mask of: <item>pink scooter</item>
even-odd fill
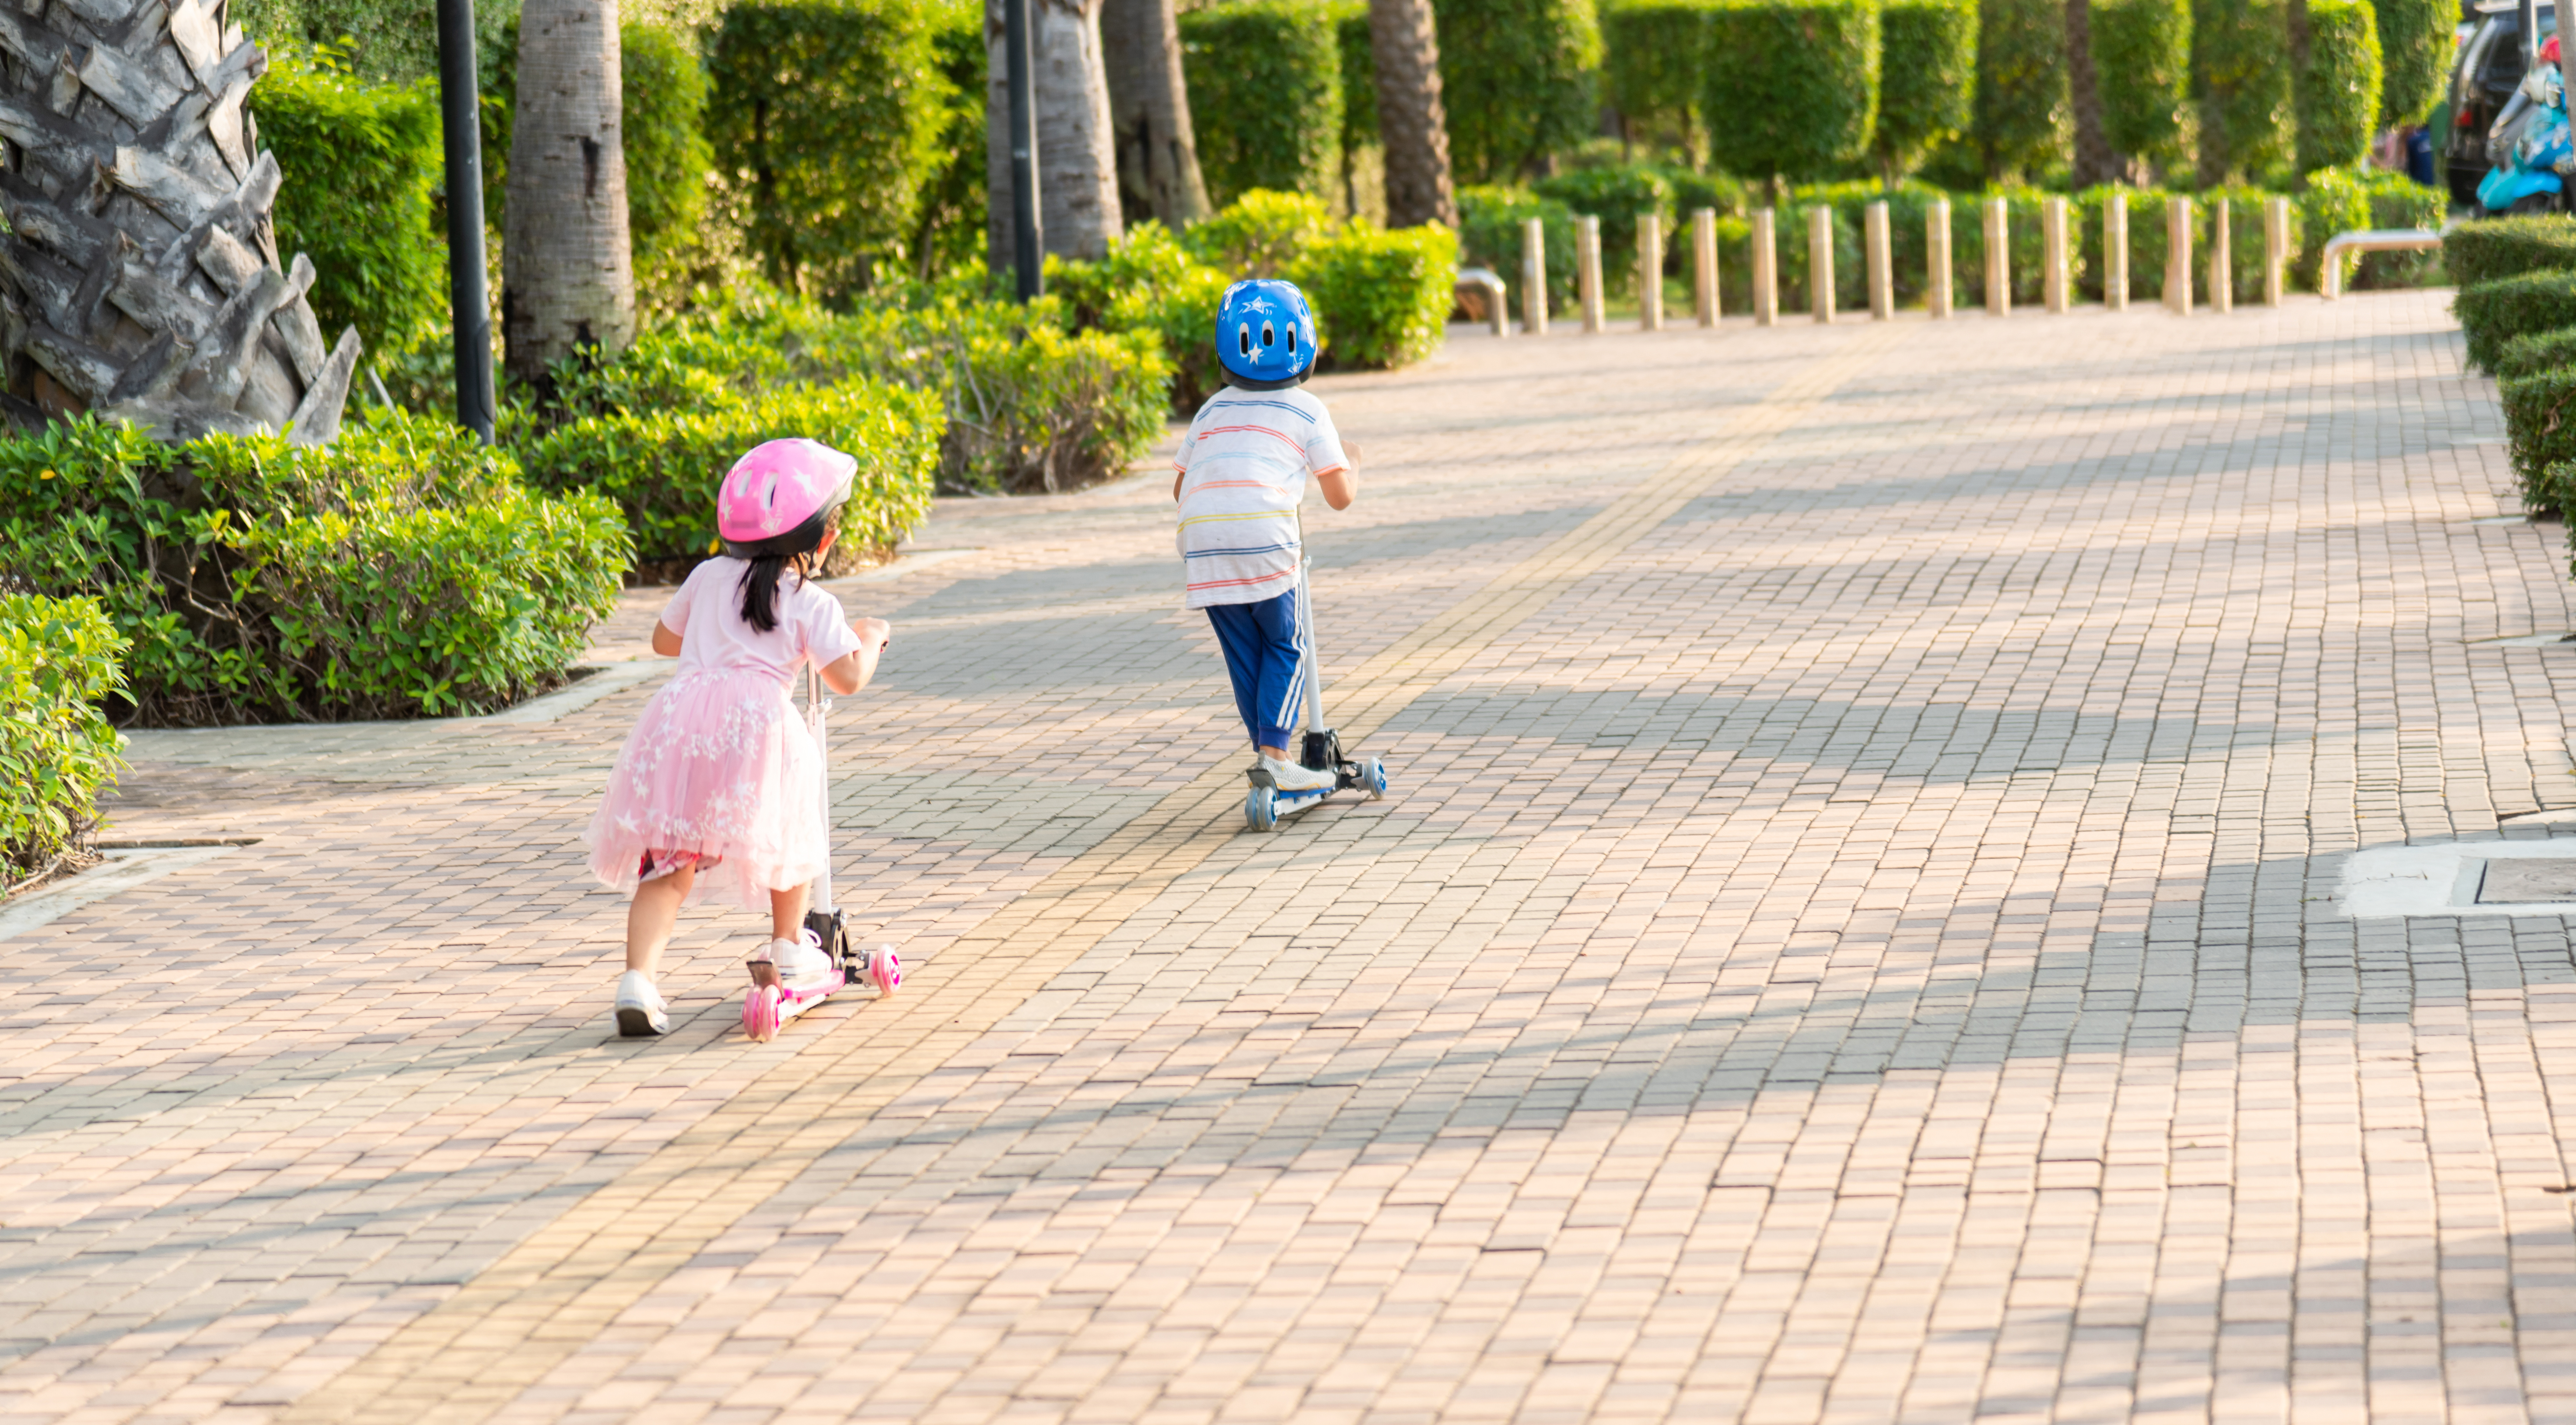
[[[820,947],[829,957],[829,972],[799,984],[787,981],[765,951],[748,963],[752,984],[741,1011],[744,1030],[753,1040],[765,1042],[775,1037],[781,1027],[846,986],[867,982],[882,995],[892,995],[902,984],[902,970],[894,946],[885,943],[870,949],[851,945],[841,912],[834,906],[829,858],[813,883],[812,898],[802,933],[805,940]],[[825,720],[833,702],[816,671],[809,669],[806,720],[816,745],[823,788],[822,804],[827,846],[831,825],[829,761]]]

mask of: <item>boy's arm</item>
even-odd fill
[[[1357,492],[1356,472],[1361,458],[1359,448],[1353,443],[1345,440],[1340,443],[1346,461],[1340,468],[1319,474],[1316,478],[1329,507],[1337,511],[1347,509],[1355,501]]]

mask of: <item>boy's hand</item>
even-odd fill
[[[891,629],[889,623],[882,619],[871,617],[863,617],[853,621],[852,628],[865,646],[880,651],[890,643]]]
[[[1355,471],[1364,463],[1360,448],[1357,444],[1345,438],[1340,443],[1349,469]]]

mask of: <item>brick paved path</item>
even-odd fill
[[[2511,507],[2494,406],[2432,293],[2178,321],[2154,312],[1454,344],[1433,367],[1318,384],[1371,457],[1357,509],[1311,519],[1335,719],[1393,767],[1399,795],[1243,834],[1236,736],[1205,624],[1176,610],[1163,478],[1045,501],[948,502],[916,544],[963,553],[846,588],[899,630],[881,688],[844,708],[843,900],[916,967],[899,1000],[835,1004],[762,1047],[733,1024],[752,916],[691,911],[674,954],[675,1035],[643,1045],[607,1037],[621,903],[582,884],[577,829],[647,681],[552,720],[141,736],[119,833],[264,837],[0,944],[0,1421],[1748,1421],[2576,1420],[2576,1241],[2569,1230],[2576,965],[2561,917],[2349,920],[2333,896],[2347,851],[2496,834],[2502,817],[2576,802],[2566,744],[2569,650],[2476,642],[2574,626],[2559,528],[2478,522]],[[603,657],[633,655],[657,604],[640,596],[600,634]]]

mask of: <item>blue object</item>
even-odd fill
[[[1231,383],[1246,390],[1280,390],[1303,382],[1311,373],[1316,357],[1316,323],[1307,301],[1294,283],[1276,279],[1246,279],[1229,286],[1221,301],[1214,335],[1216,354]]]
[[[1220,642],[1242,720],[1255,746],[1288,749],[1304,692],[1305,665],[1297,627],[1297,592],[1293,590],[1253,603],[1210,606],[1205,610]]]
[[[2552,102],[2532,106],[2518,133],[2511,138],[2506,157],[2480,182],[2477,192],[2481,207],[2495,213],[2555,207],[2566,186],[2558,166],[2576,154],[2576,148],[2571,148],[2568,117],[2563,94],[2552,93]]]
[[[2405,139],[2408,172],[2417,184],[2429,187],[2438,186],[2433,147],[2430,128],[2416,127],[2406,131]]]

